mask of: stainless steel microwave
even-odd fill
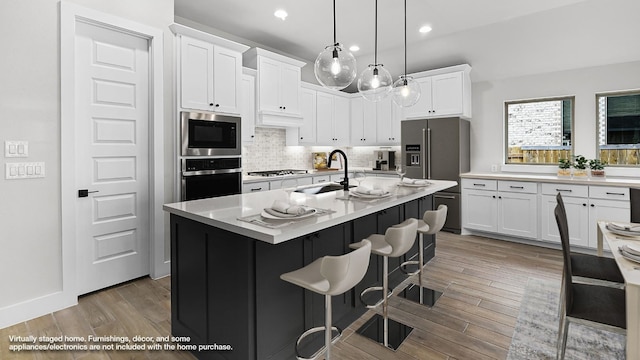
[[[200,112],[181,112],[181,155],[186,156],[210,156],[241,155],[241,118],[232,116]]]

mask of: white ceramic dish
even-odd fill
[[[407,187],[426,187],[431,185],[431,183],[419,184],[412,184],[400,182],[399,184],[398,182],[398,186]]]
[[[297,220],[307,218],[313,216],[317,213],[317,209],[310,209],[311,211],[302,215],[284,214],[280,215],[279,213],[274,210],[265,208],[260,215],[264,218],[268,219],[283,220]]]
[[[626,244],[621,246],[622,250],[623,250],[629,254],[640,257],[640,248],[638,248],[634,246],[626,245]]]
[[[633,237],[640,237],[640,232],[623,230],[610,226],[607,224],[606,228],[611,232],[617,235]]]
[[[619,250],[621,254],[624,258],[637,263],[640,263],[640,256],[632,255],[634,254],[629,253],[622,249],[622,246]]]
[[[390,192],[386,192],[380,195],[372,194],[367,194],[359,193],[355,191],[351,192],[349,194],[355,197],[366,199],[375,199],[387,197],[391,195],[391,193]]]

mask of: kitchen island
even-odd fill
[[[434,181],[427,187],[399,187],[397,179],[368,178],[363,183],[388,190],[392,195],[381,199],[369,200],[351,197],[342,190],[313,195],[297,192],[287,193],[283,189],[191,201],[164,205],[164,210],[171,214],[172,336],[189,337],[188,345],[196,345],[193,352],[200,359],[293,359],[295,339],[307,328],[324,324],[324,298],[279,279],[280,274],[300,268],[325,255],[339,255],[350,251],[349,244],[359,241],[372,233],[384,233],[386,228],[411,217],[420,217],[424,211],[432,209],[431,194],[455,186],[453,181]],[[334,325],[344,328],[366,311],[357,294],[367,287],[381,283],[381,265],[376,256],[372,256],[368,272],[355,289],[333,299]],[[277,227],[266,227],[261,220],[249,222],[277,200],[283,200],[319,209],[318,214]],[[401,259],[390,259],[390,285],[395,286],[405,278],[398,269],[400,262],[418,256],[417,241],[415,247]],[[434,238],[425,240],[425,259],[433,257],[435,249]],[[208,350],[198,351],[200,345],[209,346]]]

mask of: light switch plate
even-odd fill
[[[28,141],[14,141],[6,140],[5,143],[5,157],[9,158],[22,157],[28,157]]]
[[[13,162],[11,163],[5,163],[5,179],[8,180],[26,179],[33,178],[45,178],[45,162],[31,162],[21,163]]]

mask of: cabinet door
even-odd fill
[[[214,97],[213,99],[215,111],[236,114],[240,114],[240,94],[241,88],[240,81],[242,74],[242,57],[240,53],[231,50],[215,46],[213,62],[214,66]]]
[[[590,199],[589,206],[589,247],[593,248],[597,248],[597,221],[605,221],[630,222],[630,205],[629,201],[604,200],[602,199]],[[608,245],[604,241],[604,249],[609,250]]]
[[[512,193],[506,192],[498,192],[498,230],[500,233],[528,238],[537,239],[537,220],[538,216],[537,209],[537,194]]]
[[[279,91],[280,81],[280,62],[259,56],[258,69],[258,99],[259,97],[258,111],[281,111],[281,107]]]
[[[421,94],[419,99],[417,103],[411,107],[403,108],[403,119],[418,119],[428,117],[432,108],[431,89],[432,88],[431,81],[431,77],[425,77],[416,79],[421,89]]]
[[[567,221],[569,226],[570,244],[573,245],[587,247],[589,244],[589,211],[588,198],[563,197],[563,200],[567,214]],[[557,202],[555,196],[547,195],[543,195],[541,201],[541,239],[558,243],[560,243],[559,233],[554,213]]]
[[[316,91],[305,89],[301,89],[301,113],[303,117],[303,123],[298,132],[299,137],[298,142],[301,144],[315,144],[316,140]]]
[[[376,104],[377,111],[376,118],[377,142],[378,144],[391,145],[399,144],[401,138],[394,133],[398,131],[397,130],[394,125],[394,105],[391,97],[389,96]]]
[[[464,189],[462,196],[462,201],[463,227],[466,228],[490,232],[497,232],[497,209],[496,192],[491,191],[473,190],[468,190]]]
[[[243,184],[242,188],[244,193],[267,191],[270,189],[268,180],[264,182],[256,182]]]
[[[184,108],[204,110],[211,110],[213,101],[213,45],[206,42],[184,36],[181,36],[180,80],[181,98],[181,106]]]
[[[363,145],[373,145],[377,143],[377,106],[375,102],[367,101],[369,100],[362,99],[363,109],[362,125],[362,129]]]
[[[241,134],[243,143],[252,143],[255,137],[255,77],[250,75],[242,75],[241,86],[241,97],[240,101],[241,109]]]
[[[333,126],[333,96],[322,92],[317,92],[316,101],[316,136],[318,145],[333,145],[335,141]]]
[[[463,110],[463,89],[462,72],[455,72],[448,74],[436,75],[432,77],[432,113],[429,115],[438,117],[458,114],[462,114]]]
[[[350,145],[357,146],[364,145],[365,140],[364,133],[364,114],[363,103],[364,99],[360,97],[351,99],[350,135]]]
[[[339,146],[345,146],[349,144],[349,127],[350,105],[349,99],[341,96],[334,96],[333,105],[334,103],[333,114],[333,130],[334,136],[336,140],[334,145]]]
[[[285,64],[281,64],[279,90],[280,88],[280,96],[281,106],[283,106],[283,111],[290,114],[300,114],[300,86],[301,81],[300,68],[292,65]]]

